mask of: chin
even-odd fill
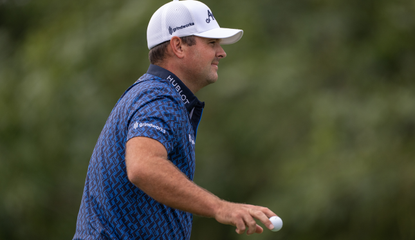
[[[215,77],[207,79],[207,83],[210,84],[214,83],[218,80],[218,76]]]

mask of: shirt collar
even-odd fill
[[[200,102],[194,94],[188,88],[176,75],[169,71],[161,67],[156,65],[150,64],[147,73],[161,78],[164,79],[168,80],[172,87],[178,92],[181,97],[181,99],[185,105],[185,106],[189,113],[193,110],[194,107],[204,107],[204,102]]]

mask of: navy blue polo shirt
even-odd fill
[[[135,137],[147,137],[157,140],[166,148],[169,160],[183,172],[192,181],[195,169],[195,144],[197,129],[203,111],[204,103],[200,102],[188,88],[172,73],[156,65],[150,65],[148,71],[129,88],[120,98],[113,109],[100,135],[90,160],[81,205],[78,215],[74,239],[190,239],[192,224],[192,214],[171,208],[156,201],[130,182],[127,177],[125,161],[125,147],[128,140]]]

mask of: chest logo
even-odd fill
[[[189,141],[193,144],[191,145],[195,145],[195,141],[193,140],[191,135],[189,133]]]

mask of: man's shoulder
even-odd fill
[[[170,96],[174,97],[176,95],[173,87],[171,87],[168,81],[159,77],[146,73],[141,77],[126,91],[124,95],[131,97],[144,96],[152,98],[156,97],[165,96]]]
[[[165,90],[167,91],[172,88],[169,87],[169,82],[165,79],[161,78],[157,76],[146,73],[138,79],[134,84],[138,88],[161,88],[161,90]]]
[[[175,89],[168,80],[161,78],[157,76],[146,73],[141,77],[128,89],[125,92],[119,101],[122,102],[122,105],[126,104],[131,106],[144,105],[149,103],[157,105],[158,104],[164,104],[168,103],[178,106],[175,108],[184,108],[184,106],[180,96]]]

